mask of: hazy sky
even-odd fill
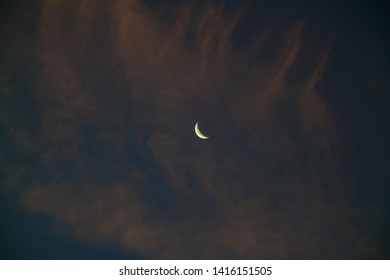
[[[332,1],[142,1],[135,0],[101,1],[42,1],[4,1],[0,6],[0,144],[0,172],[1,257],[7,259],[119,259],[123,258],[228,259],[376,259],[389,258],[390,210],[389,171],[389,44],[384,8],[374,1],[364,3]],[[211,138],[203,141],[194,134],[194,126],[199,120],[202,131]]]

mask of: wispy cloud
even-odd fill
[[[67,225],[76,237],[92,244],[112,244],[123,250],[132,250],[156,258],[301,258],[342,257],[352,250],[345,241],[356,242],[352,221],[357,216],[345,201],[327,198],[326,193],[339,187],[340,181],[332,162],[337,147],[332,120],[316,86],[327,64],[331,48],[318,49],[313,60],[301,59],[306,41],[301,38],[306,26],[304,21],[281,23],[273,19],[258,25],[259,30],[244,44],[235,46],[234,39],[247,11],[244,7],[236,13],[227,12],[222,5],[209,4],[201,5],[194,1],[175,8],[174,19],[168,22],[160,19],[140,1],[115,1],[103,7],[93,1],[84,0],[70,4],[66,1],[46,1],[43,7],[39,27],[39,52],[40,70],[36,93],[42,109],[39,122],[40,161],[51,174],[47,179],[34,182],[23,194],[23,205],[31,211],[48,213],[59,223]],[[211,141],[199,142],[193,135],[193,125],[202,115],[210,129]],[[292,85],[288,80],[297,67],[303,69]]]

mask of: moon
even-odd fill
[[[198,137],[202,139],[207,139],[210,137],[205,136],[199,129],[199,125],[198,127],[199,122],[198,121],[195,125],[195,132]]]

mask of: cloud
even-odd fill
[[[35,96],[41,105],[38,139],[40,149],[39,162],[50,175],[31,184],[23,193],[22,204],[31,211],[47,213],[59,223],[67,226],[75,237],[94,245],[109,244],[122,250],[131,250],[155,258],[300,258],[344,257],[357,248],[358,237],[354,235],[353,221],[358,215],[344,199],[338,172],[332,164],[337,148],[336,136],[328,108],[316,86],[327,64],[331,48],[320,49],[309,62],[301,57],[308,43],[301,38],[306,26],[304,21],[280,22],[273,20],[259,24],[259,30],[243,45],[234,44],[240,24],[245,20],[245,7],[235,13],[228,12],[222,5],[190,3],[173,8],[173,20],[164,21],[140,1],[116,1],[104,6],[85,0],[72,3],[65,1],[45,1],[39,23],[39,75]],[[197,142],[193,135],[193,124],[202,116],[211,141]],[[14,133],[26,145],[32,145],[20,130]],[[302,74],[291,83],[296,68]]]

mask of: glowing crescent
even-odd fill
[[[195,125],[195,132],[198,137],[202,139],[207,139],[210,137],[205,136],[199,129],[198,125],[198,121]]]

